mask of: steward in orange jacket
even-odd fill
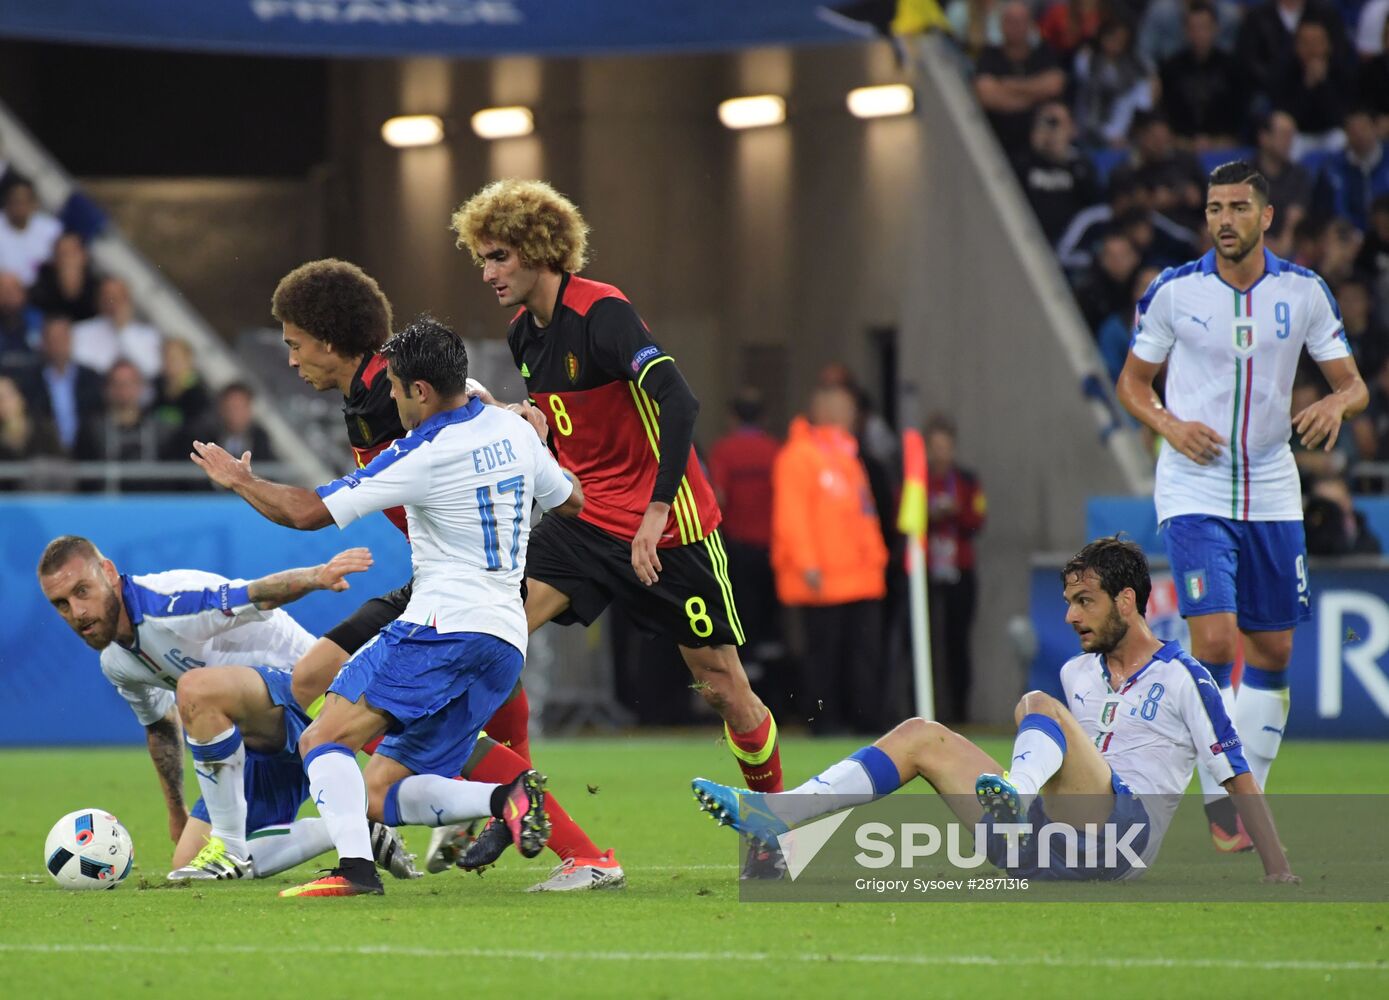
[[[815,424],[800,416],[792,422],[787,442],[777,456],[773,469],[773,507],[771,556],[781,602],[794,606],[821,606],[882,599],[888,555],[863,463],[859,460],[857,442],[837,411],[842,407],[835,391],[821,390],[813,401]]]

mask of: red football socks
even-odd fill
[[[744,775],[745,782],[751,790],[761,792],[779,792],[783,790],[783,782],[777,728],[772,715],[769,710],[762,723],[749,732],[736,733],[725,723],[725,730],[730,749]]]
[[[529,704],[525,689],[518,684],[511,698],[501,706],[484,727],[486,734],[498,743],[510,749],[529,766],[531,761],[528,734]]]
[[[594,858],[602,853],[561,805],[553,794],[546,794],[546,807],[553,829],[547,846],[564,861],[572,857]],[[530,767],[530,763],[522,759],[512,750],[499,744],[492,747],[464,776],[470,780],[495,783],[508,783]]]

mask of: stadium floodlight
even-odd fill
[[[489,140],[517,137],[528,135],[534,130],[534,122],[531,110],[523,106],[507,106],[482,109],[471,116],[471,128],[478,137]]]
[[[846,101],[849,111],[856,117],[863,119],[908,114],[914,110],[914,93],[910,86],[902,83],[855,88],[848,93]]]
[[[440,143],[444,136],[444,126],[441,119],[434,115],[408,115],[393,117],[384,122],[381,128],[382,139],[391,147],[401,148],[428,146]]]
[[[782,97],[775,95],[757,95],[729,99],[721,102],[718,108],[719,119],[724,126],[733,129],[743,129],[761,127],[779,124],[785,120],[786,114],[785,102]]]

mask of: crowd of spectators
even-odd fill
[[[14,172],[0,157],[0,488],[102,489],[114,480],[63,474],[65,462],[175,462],[185,460],[194,439],[216,440],[237,454],[250,449],[260,459],[273,459],[266,435],[253,419],[251,390],[239,384],[226,387],[214,400],[198,373],[190,346],[141,320],[125,281],[96,272],[81,233],[65,232],[60,220],[40,207],[32,182]],[[145,476],[118,480],[124,489],[205,488],[200,479],[177,482]],[[30,462],[14,475],[6,476],[4,463]],[[41,475],[31,470],[34,459],[46,459]]]
[[[1205,177],[1215,164],[1241,158],[1254,163],[1269,178],[1275,215],[1267,240],[1272,252],[1314,270],[1327,281],[1345,316],[1347,336],[1376,402],[1342,443],[1340,475],[1357,463],[1389,459],[1389,204],[1389,0],[1005,0],[955,0],[946,10],[957,40],[974,64],[974,90],[1066,274],[1111,378],[1123,367],[1136,302],[1158,271],[1197,257],[1212,247],[1204,222]],[[1382,492],[1389,477],[1364,477],[1353,485]],[[1306,374],[1308,391],[1323,391],[1314,369]]]

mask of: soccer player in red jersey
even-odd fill
[[[729,580],[727,555],[718,529],[721,512],[691,444],[699,404],[670,355],[658,346],[621,290],[577,275],[584,266],[588,228],[576,206],[542,181],[503,180],[485,187],[458,209],[451,220],[460,246],[470,252],[503,307],[515,308],[507,339],[532,401],[548,424],[549,439],[563,466],[573,471],[584,485],[586,504],[578,519],[545,518],[532,535],[527,564],[527,618],[532,631],[547,621],[590,624],[610,602],[617,601],[643,631],[675,639],[703,697],[723,717],[729,744],[750,788],[763,792],[782,789],[776,722],[748,682],[736,648],[745,640]],[[768,875],[779,859],[766,858]]]
[[[343,413],[356,465],[361,467],[405,433],[390,391],[385,359],[377,352],[391,335],[392,307],[376,281],[354,264],[334,259],[306,262],[282,278],[272,297],[272,315],[281,323],[290,364],[307,384],[319,391],[338,389],[344,397]],[[319,639],[294,667],[293,695],[307,709],[321,697],[349,657],[404,611],[411,595],[410,584],[370,600]],[[612,851],[601,852],[550,793],[546,804],[554,828],[548,845],[562,861],[553,876],[533,888],[543,891],[622,887],[626,878]],[[506,783],[531,766],[526,732],[528,709],[519,683],[515,695],[489,722],[462,774],[476,781]],[[450,828],[451,840],[430,848],[427,864],[435,873],[462,859],[467,843]],[[403,508],[384,512],[404,533],[406,526]],[[268,512],[247,497],[263,514]]]

